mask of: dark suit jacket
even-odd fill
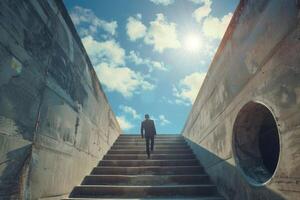
[[[156,131],[154,123],[154,121],[149,119],[144,120],[141,124],[141,134],[143,137],[143,130],[145,133],[145,137],[154,137],[152,136],[156,135]]]

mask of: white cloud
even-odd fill
[[[177,35],[176,24],[172,22],[168,22],[163,14],[160,13],[156,15],[156,20],[150,22],[150,25],[148,29],[141,21],[141,15],[139,14],[135,17],[129,17],[128,22],[126,26],[127,34],[130,40],[134,41],[138,39],[144,38],[144,41],[146,44],[153,45],[155,51],[162,53],[166,49],[175,49],[180,47],[181,45],[178,39]],[[155,63],[156,67],[163,67],[158,65],[158,63]]]
[[[206,73],[195,72],[185,77],[181,80],[180,81],[178,86],[173,87],[173,94],[176,98],[175,102],[178,104],[187,104],[185,103],[193,104],[196,98],[201,86],[202,85],[206,75]]]
[[[125,63],[124,58],[125,60],[125,50],[122,48],[120,46],[115,40],[109,40],[102,42],[96,40],[91,36],[87,36],[83,38],[82,37],[82,42],[86,50],[94,65],[99,63],[102,62],[110,63],[110,65],[122,65]]]
[[[162,62],[154,61],[150,61],[149,67],[150,65],[150,71],[152,71],[152,69],[155,69],[163,71],[167,71],[167,69],[164,63]]]
[[[160,125],[164,126],[165,125],[170,124],[170,121],[166,119],[167,118],[163,115],[159,115],[159,119]]]
[[[219,19],[220,18],[210,16],[205,19],[203,23],[203,33],[208,37],[215,39],[221,39],[223,36],[233,15],[232,13],[228,13],[227,15],[223,16],[223,18]]]
[[[150,90],[154,89],[154,85],[153,85],[147,81],[145,79],[141,74],[134,71],[127,67],[118,67],[110,66],[106,63],[101,63],[97,65],[96,64],[95,69],[97,74],[101,82],[102,83],[107,87],[108,91],[115,91],[120,93],[125,97],[131,97],[133,94],[138,93],[142,90]]]
[[[144,59],[139,56],[138,53],[137,53],[134,51],[130,51],[129,54],[128,59],[137,65],[144,64],[145,64],[145,63]]]
[[[127,34],[128,35],[130,40],[133,41],[138,40],[136,39],[143,38],[145,36],[146,32],[146,26],[140,21],[141,17],[141,16],[139,13],[138,15],[135,19],[135,17],[129,17],[127,21],[128,21],[126,26]]]
[[[163,62],[155,61],[148,58],[141,58],[139,54],[140,53],[138,53],[134,51],[130,51],[128,58],[130,61],[137,65],[145,65],[149,67],[149,70],[150,72],[154,70],[154,69],[163,71],[167,71],[167,68]]]
[[[129,114],[135,119],[140,119],[141,117],[137,112],[136,110],[129,106],[120,105],[119,108],[124,112]]]
[[[203,2],[203,0],[188,0],[196,4],[199,4]]]
[[[96,33],[98,29],[98,28],[102,29],[112,35],[116,34],[117,25],[118,26],[116,21],[112,21],[110,22],[103,20],[99,18],[94,14],[92,10],[80,7],[81,6],[76,6],[70,13],[71,18],[74,24],[77,25],[86,24],[88,28],[79,28],[79,32],[84,36],[88,35],[92,35]]]
[[[176,24],[172,22],[168,22],[163,14],[160,13],[156,15],[156,19],[155,20],[150,22],[150,26],[144,39],[145,43],[149,44],[154,46],[154,50],[161,53],[162,52],[166,49],[175,49],[180,47],[181,46],[179,41],[177,37]]]
[[[174,0],[149,0],[152,2],[157,5],[162,5],[166,6],[171,4],[174,3]]]
[[[129,130],[135,126],[130,122],[123,116],[116,116],[116,118],[122,130]]]
[[[202,5],[193,12],[193,16],[197,22],[201,23],[202,25],[202,31],[205,36],[209,39],[221,39],[223,36],[231,19],[233,15],[232,13],[229,13],[221,18],[215,17],[211,15],[210,14],[212,10],[211,8],[212,2],[212,0],[189,0],[195,3],[201,3]]]
[[[134,94],[138,94],[142,91],[152,90],[155,86],[146,80],[146,76],[143,75],[127,67],[123,67],[125,64],[125,50],[114,40],[109,40],[102,42],[96,40],[91,36],[87,36],[82,39],[82,41],[93,64],[96,72],[101,83],[106,86],[107,91],[113,91],[121,93],[125,97],[130,97]]]
[[[212,9],[211,8],[211,4],[212,4],[211,0],[201,0],[195,1],[195,0],[192,2],[202,3],[203,5],[198,8],[193,12],[193,16],[197,22],[201,23],[204,18],[208,16],[209,16],[209,13],[210,15]]]

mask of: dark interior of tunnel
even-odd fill
[[[238,167],[240,168],[250,183],[257,185],[264,184],[272,178],[275,172],[279,160],[280,146],[279,135],[276,122],[270,110],[265,106],[261,104],[253,102],[250,102],[241,109],[236,118],[233,131],[233,146]]]
[[[278,132],[276,123],[271,113],[265,107],[263,121],[261,125],[261,128],[258,134],[259,138],[259,148],[261,155],[263,163],[267,170],[272,174],[273,174],[276,168],[279,156],[280,147],[279,142]]]

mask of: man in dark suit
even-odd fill
[[[147,114],[145,115],[145,119],[141,124],[141,134],[142,138],[143,138],[145,134],[146,146],[146,150],[148,157],[149,160],[150,156],[149,143],[151,140],[151,151],[153,151],[154,145],[154,136],[156,135],[156,131],[154,123],[154,121],[150,119],[149,115]]]

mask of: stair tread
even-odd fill
[[[117,154],[121,154],[119,153],[121,152],[125,154],[132,155],[132,154],[135,155],[146,155],[146,151],[141,149],[137,150],[132,149],[126,150],[120,150],[113,149],[109,150],[109,151],[107,155]],[[162,152],[166,153],[167,151],[169,155],[176,155],[183,152],[188,153],[186,152],[190,152],[192,151],[188,149],[186,150],[179,151],[163,150],[159,150],[152,152],[152,155],[161,154]]]
[[[106,154],[107,157],[108,155],[111,156],[130,156],[130,154]],[[172,154],[156,154],[154,155],[161,156],[175,156]],[[190,155],[192,154],[177,154],[175,155],[185,156]],[[134,154],[137,155],[141,155],[139,154]]]
[[[183,136],[179,134],[159,134],[155,135],[156,139],[158,137],[171,137],[178,138],[182,138]],[[141,135],[139,134],[121,134],[120,133],[119,138],[124,137],[128,137],[141,138]]]
[[[156,162],[155,161],[159,162],[164,161],[171,161],[169,160],[157,160],[151,159],[153,160],[147,159],[142,159],[140,160],[108,160],[111,161],[125,162],[132,161],[134,162],[139,161],[144,162],[144,161],[148,162],[147,161],[151,162],[149,161],[154,162],[152,161]],[[188,161],[199,161],[196,159],[180,159],[178,160],[171,160],[172,162],[175,161],[181,161],[179,162]],[[109,161],[107,160],[106,160],[104,161]],[[101,161],[103,161],[102,159]]]
[[[189,149],[191,148],[186,145],[155,145],[155,149],[166,149],[166,148],[171,150],[178,149]],[[134,148],[139,149],[145,149],[145,146],[144,145],[136,146],[138,145],[130,146],[118,145],[114,145],[110,148],[117,149],[117,148],[124,149],[128,149],[126,148],[130,149]]]
[[[138,167],[106,167],[102,166],[100,167],[96,167],[92,170],[92,174],[115,174],[122,175],[120,174],[133,175],[138,175],[138,174],[142,175],[148,174],[161,175],[186,174],[205,174],[204,170],[202,166],[160,166],[162,167],[156,166],[148,166]]]
[[[192,184],[190,185],[164,185],[160,186],[138,185],[133,186],[123,185],[118,186],[112,185],[101,185],[79,186],[75,187],[72,193],[71,192],[71,197],[77,196],[78,197],[121,197],[119,196],[135,198],[145,197],[168,197],[172,196],[191,197],[201,196],[216,195],[217,193],[216,186],[212,184]]]
[[[139,142],[135,142],[133,143],[125,143],[123,144],[119,143],[115,143],[114,146],[140,146],[145,147],[146,145],[145,143]],[[155,146],[186,146],[186,144],[184,143],[179,142],[181,143],[155,143]]]
[[[183,185],[161,185],[157,186],[149,185],[81,185],[75,186],[76,188],[93,187],[114,188],[176,188],[193,187],[215,187],[215,185],[213,184],[188,184],[190,185],[185,184]]]
[[[165,198],[66,198],[63,200],[121,200],[119,199],[128,200],[160,200],[171,200],[175,199],[180,200],[226,200],[222,197],[218,197],[218,196],[213,197],[209,196],[211,197],[205,197],[187,198],[179,198],[175,197]]]
[[[120,165],[118,166],[128,167],[138,165],[142,165],[149,166],[147,165],[156,166],[184,166],[186,165],[195,166],[199,165],[199,163],[197,159],[190,159],[172,160],[173,159],[165,160],[154,160],[147,159],[143,160],[104,160],[100,161],[99,166],[113,166]]]
[[[183,174],[177,175],[178,174],[172,175],[148,175],[146,174],[142,175],[144,174],[140,175],[96,175],[92,174],[90,175],[85,176],[88,177],[107,177],[105,176],[112,177],[110,176],[119,177],[160,177],[164,176],[171,177],[184,177],[189,176],[191,177],[200,176],[198,177],[203,176],[207,176],[207,177],[209,176],[205,174],[201,175],[193,175],[189,174],[183,175],[185,174],[181,175]]]
[[[142,166],[136,167],[132,166],[130,167],[126,167],[126,169],[136,169],[151,168],[158,168],[162,169],[167,168],[165,169],[170,168],[203,168],[203,167],[199,165],[195,166],[192,166],[188,165],[186,166]],[[112,169],[110,168],[119,169],[124,169],[124,167],[120,166],[121,167],[115,166],[97,166],[94,168],[105,168]]]
[[[128,156],[128,154],[105,154],[108,155],[113,156],[111,155],[116,156]],[[154,155],[163,156],[169,156],[173,154],[162,153],[160,154],[156,154]],[[180,156],[192,155],[189,153],[184,153],[180,154],[176,154]]]
[[[152,152],[152,153],[156,154],[154,153],[168,152],[168,154],[177,154],[179,152],[191,152],[192,154],[192,150],[190,149],[176,149],[172,150],[164,149],[158,149],[160,150],[156,150]],[[111,152],[135,152],[146,153],[146,150],[144,149],[110,149],[108,153],[109,155],[110,153]]]
[[[86,176],[81,184],[82,185],[129,185],[133,186],[138,185],[146,185],[150,186],[161,185],[176,185],[207,184],[211,184],[211,182],[208,175],[203,174],[199,174],[195,175],[119,175],[115,176],[115,175],[90,176]]]

